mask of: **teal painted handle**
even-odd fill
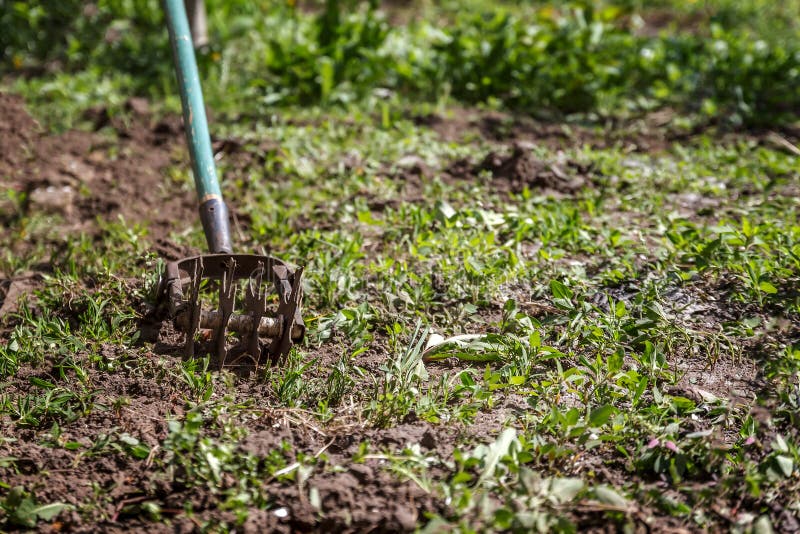
[[[232,253],[228,220],[228,212],[223,200],[216,172],[199,76],[194,51],[192,38],[183,0],[164,0],[167,23],[181,98],[185,130],[200,207],[200,216],[209,248],[212,253]]]
[[[174,56],[182,105],[187,141],[191,156],[196,188],[201,203],[210,195],[221,196],[221,191],[218,183],[200,82],[188,20],[184,5],[184,0],[165,0],[168,27]]]

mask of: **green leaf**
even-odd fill
[[[37,516],[35,511],[36,507],[34,502],[30,497],[25,497],[20,501],[9,515],[11,519],[12,523],[22,526],[29,527],[35,527]]]
[[[559,503],[566,503],[573,500],[580,491],[584,488],[584,484],[582,480],[578,478],[556,478],[551,480],[550,487],[550,495]]]
[[[508,454],[511,445],[516,439],[516,429],[512,428],[506,428],[492,445],[490,445],[484,459],[484,469],[477,483],[479,485],[490,477],[494,476],[495,469],[502,457]]]
[[[35,377],[29,377],[29,381],[31,384],[44,389],[53,389],[56,387],[53,383],[46,380]]]
[[[499,351],[502,344],[502,337],[495,334],[466,334],[444,339],[433,340],[433,335],[422,355],[424,361],[434,361],[454,357],[465,361],[486,362],[499,361],[502,357]]]
[[[614,406],[608,405],[603,405],[591,411],[589,418],[589,422],[590,426],[595,427],[599,427],[605,424],[613,414],[615,410]]]
[[[580,411],[576,408],[570,408],[565,415],[565,421],[568,426],[572,426],[576,425],[580,417]]]
[[[530,334],[529,339],[529,343],[532,348],[537,348],[541,347],[541,336],[538,330],[535,330]]]
[[[769,294],[775,294],[779,291],[775,288],[775,286],[769,282],[765,281],[761,281],[759,284],[759,289],[763,292]]]
[[[147,458],[150,454],[150,448],[143,444],[139,444],[135,446],[131,446],[128,450],[129,454],[135,458],[142,460]]]
[[[462,471],[456,474],[452,479],[452,483],[455,484],[467,483],[472,480],[472,476],[468,473]]]
[[[32,510],[38,518],[45,521],[49,521],[53,519],[65,509],[69,507],[69,505],[62,503],[49,503],[51,504],[42,505],[37,507]]]
[[[12,509],[18,507],[26,497],[26,493],[23,486],[15,486],[8,494],[4,501],[2,502],[4,509]]]
[[[787,456],[779,455],[775,457],[776,463],[781,471],[785,477],[791,477],[793,470],[793,460]]]
[[[320,89],[322,99],[326,100],[329,98],[335,84],[334,75],[334,63],[329,57],[323,56],[318,59],[318,65]]]
[[[779,452],[787,453],[789,452],[789,448],[786,442],[783,437],[779,434],[777,434],[774,439],[772,443],[772,449]]]
[[[439,215],[445,219],[445,220],[449,220],[453,218],[456,214],[455,210],[450,204],[445,201],[438,201],[436,207]]]
[[[594,489],[595,497],[602,503],[622,508],[627,508],[629,504],[627,499],[619,494],[617,491],[607,486],[599,486]]]
[[[573,296],[573,292],[566,286],[558,280],[550,280],[550,288],[554,299],[559,300],[570,300]]]
[[[754,522],[752,530],[753,534],[772,534],[774,531],[770,519],[768,515],[762,515]]]
[[[608,361],[608,368],[611,373],[615,373],[621,370],[624,363],[624,359],[622,351],[618,350],[609,356]]]
[[[54,518],[69,505],[62,503],[53,503],[41,505],[37,505],[29,493],[27,493],[23,487],[17,486],[12,489],[4,500],[0,502],[0,506],[7,514],[11,523],[16,525],[30,528],[35,527],[38,520],[48,521]]]
[[[680,411],[686,411],[695,409],[696,403],[692,400],[686,397],[680,396],[672,396],[670,399],[675,408]]]
[[[127,433],[123,433],[119,436],[119,440],[123,443],[131,446],[135,446],[139,444],[140,443],[138,439],[132,436]]]

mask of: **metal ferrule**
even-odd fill
[[[208,246],[210,251],[215,254],[222,253],[231,254],[232,250],[228,217],[228,210],[223,200],[218,197],[212,197],[201,204],[199,210],[201,222],[204,230]]]

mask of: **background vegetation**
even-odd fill
[[[487,104],[552,118],[579,113],[596,121],[668,107],[700,116],[702,120],[761,126],[787,120],[796,114],[800,100],[796,88],[800,79],[800,46],[796,38],[797,2],[742,1],[650,2],[645,5],[632,1],[588,3],[508,2],[419,2],[411,9],[398,2],[388,18],[375,1],[333,0],[317,3],[208,1],[213,45],[201,55],[210,106],[227,111],[263,110],[278,104],[345,104],[377,93],[414,101],[454,100],[467,104]],[[4,72],[24,77],[19,87],[42,100],[112,102],[111,93],[147,95],[160,100],[174,92],[167,39],[158,0],[110,0],[95,2],[3,2],[1,23],[7,30],[0,39]]]

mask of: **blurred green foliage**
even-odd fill
[[[256,108],[281,104],[337,104],[376,94],[428,100],[452,98],[467,104],[490,103],[536,115],[554,116],[577,113],[619,116],[668,106],[716,120],[757,125],[795,119],[800,105],[800,46],[796,40],[767,35],[765,16],[752,13],[760,0],[741,2],[741,14],[751,14],[753,24],[735,23],[736,6],[724,0],[713,16],[692,13],[672,2],[656,2],[659,16],[675,15],[674,31],[642,31],[644,4],[629,0],[597,4],[515,6],[511,3],[467,2],[471,9],[457,10],[444,1],[438,17],[411,17],[389,23],[377,1],[327,0],[301,10],[294,2],[237,2],[230,0],[207,0],[213,44],[199,56],[211,105],[224,108]],[[159,97],[174,92],[167,37],[158,0],[105,0],[94,2],[33,0],[27,2],[0,0],[0,26],[12,29],[1,33],[2,71],[47,78],[60,73],[68,89],[48,94],[65,94],[82,88],[63,78],[63,73],[90,74],[85,85],[96,85],[95,79],[118,79],[117,91]],[[798,34],[784,16],[778,18],[783,37]],[[682,32],[681,17],[705,17]]]
[[[31,69],[34,73],[43,69],[63,69],[67,71],[76,71],[94,66],[105,71],[120,71],[134,75],[140,88],[149,85],[171,72],[167,35],[164,30],[163,14],[158,0],[105,0],[97,2],[37,0],[15,1],[0,0],[0,27],[11,29],[0,33],[0,49],[2,53],[3,69]]]

